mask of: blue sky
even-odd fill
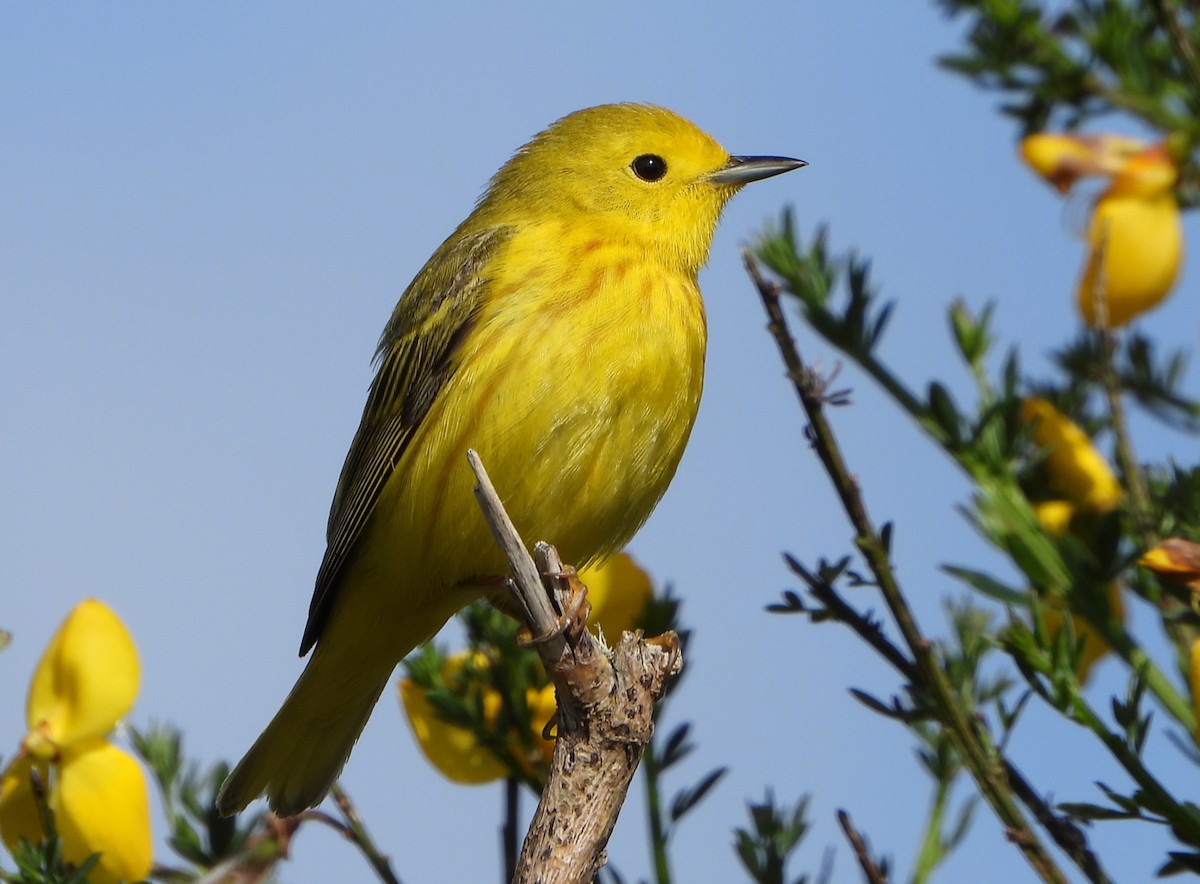
[[[684,787],[718,764],[732,773],[682,827],[673,845],[678,881],[740,880],[730,832],[768,784],[784,799],[811,791],[813,828],[797,865],[815,871],[827,846],[836,847],[836,881],[857,878],[833,816],[842,807],[901,870],[909,869],[930,792],[904,731],[858,706],[847,687],[889,695],[897,680],[843,630],[762,612],[792,581],[779,556],[785,549],[807,561],[848,551],[851,533],[802,435],[802,422],[737,251],[786,205],[794,205],[805,234],[828,222],[835,245],[869,254],[885,296],[900,302],[883,353],[915,388],[938,376],[965,397],[970,391],[944,330],[948,302],[998,300],[997,325],[1005,341],[1019,341],[1029,373],[1046,372],[1045,354],[1075,332],[1071,292],[1080,257],[1060,201],[1016,162],[1012,127],[995,112],[996,100],[937,70],[933,58],[956,47],[956,31],[930,5],[824,2],[665,7],[624,2],[568,5],[138,3],[6,6],[0,31],[0,305],[0,489],[0,625],[16,635],[0,662],[0,754],[20,739],[25,682],[54,627],[80,597],[105,599],[131,627],[143,656],[144,684],[133,722],[168,721],[185,729],[188,751],[203,762],[240,757],[290,688],[331,495],[370,380],[370,355],[397,296],[511,152],[551,121],[577,108],[621,99],[659,103],[690,117],[734,152],[797,155],[811,167],[746,189],[727,209],[702,281],[709,312],[710,352],[702,414],[672,489],[630,548],[659,581],[674,584],[695,634],[687,678],[667,721],[693,720],[697,752],[668,788]],[[1001,568],[953,509],[969,492],[963,480],[864,378],[847,368],[855,406],[835,411],[836,428],[877,520],[895,519],[898,571],[928,632],[943,632],[942,601],[958,591],[937,569],[942,561]],[[449,785],[420,759],[394,700],[385,693],[342,781],[405,881],[498,881],[500,789]],[[1126,781],[1084,734],[1035,711],[1010,748],[1030,780],[1062,801],[1096,799],[1092,780]],[[943,880],[1008,881],[1032,877],[983,809],[970,843],[946,869]],[[330,831],[303,830],[281,880],[372,880],[368,867]],[[1167,843],[1160,832],[1126,825],[1096,830],[1106,867],[1118,879],[1148,878]],[[1188,272],[1176,298],[1144,322],[1166,345],[1193,346],[1197,328]],[[609,853],[627,879],[648,873],[636,786]],[[1142,455],[1190,454],[1195,444],[1136,420]],[[1150,748],[1185,790],[1196,774],[1158,734]],[[1125,684],[1119,666],[1105,662],[1090,689],[1099,707]],[[838,355],[804,334],[805,355],[829,369]],[[1136,605],[1133,624],[1156,647],[1158,628]]]

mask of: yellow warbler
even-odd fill
[[[582,566],[621,548],[652,510],[674,473],[694,420],[701,390],[706,334],[698,281],[723,204],[744,184],[801,167],[803,162],[782,157],[735,157],[687,120],[658,107],[624,104],[589,108],[563,118],[538,135],[500,169],[474,211],[435,252],[402,296],[381,337],[376,376],[337,488],[301,651],[316,650],[281,709],[224,784],[218,803],[224,813],[236,812],[264,791],[277,814],[294,814],[320,801],[340,771],[397,662],[468,602],[494,590],[507,568],[474,501],[465,451],[477,449],[522,535],[554,541],[566,561]]]

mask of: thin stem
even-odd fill
[[[1083,697],[1077,686],[1071,688],[1072,715],[1074,719],[1094,732],[1140,787],[1145,796],[1140,803],[1145,807],[1152,807],[1165,818],[1178,838],[1190,845],[1200,845],[1200,820],[1179,803],[1142,763],[1140,758],[1122,737],[1110,730]]]
[[[1048,804],[1040,797],[1018,769],[1007,760],[1004,760],[1006,776],[1016,795],[1033,813],[1036,819],[1051,836],[1060,849],[1064,851],[1093,884],[1110,884],[1111,880],[1100,865],[1099,860],[1089,847],[1085,834],[1069,818],[1055,814]]]
[[[1069,818],[1055,814],[1011,761],[1001,754],[998,759],[1003,766],[1005,779],[1018,799],[1028,808],[1058,846],[1079,868],[1093,884],[1110,884],[1110,879],[1101,867],[1098,859],[1089,847],[1086,836]],[[916,666],[880,632],[878,625],[846,603],[831,585],[810,572],[794,559],[787,557],[789,567],[808,584],[815,598],[822,603],[835,620],[848,626],[874,649],[911,683],[915,683],[917,676]],[[977,728],[985,727],[977,716],[974,720]]]
[[[847,812],[843,810],[838,810],[837,817],[839,824],[850,843],[868,884],[887,884],[887,876],[871,859],[864,840],[854,826]]]
[[[1117,341],[1112,331],[1106,328],[1101,330],[1101,361],[1099,367],[1114,436],[1116,455],[1128,494],[1138,542],[1143,550],[1150,549],[1161,540],[1155,529],[1154,511],[1144,474],[1137,460],[1125,415],[1118,377],[1114,366]],[[1196,715],[1193,707],[1135,643],[1120,623],[1099,625],[1099,630],[1133,670],[1141,672],[1151,692],[1189,733],[1195,733]],[[1164,627],[1172,641],[1181,671],[1186,672],[1188,653],[1197,632],[1173,615],[1183,610],[1183,603],[1169,596],[1163,594],[1155,601],[1162,612]],[[1098,293],[1097,301],[1102,302],[1104,298]]]
[[[944,816],[950,789],[950,782],[944,779],[938,779],[934,797],[927,820],[921,846],[912,878],[913,884],[924,884],[938,864],[946,857],[941,835]]]
[[[1193,92],[1200,93],[1200,60],[1183,24],[1179,18],[1177,5],[1173,2],[1168,3],[1167,0],[1152,0],[1155,11],[1168,34],[1178,57],[1182,62],[1190,78]]]
[[[989,740],[979,735],[959,703],[938,662],[931,642],[922,634],[895,577],[884,542],[872,524],[856,482],[846,464],[832,430],[823,415],[822,382],[801,360],[780,305],[778,287],[764,280],[748,251],[744,256],[745,265],[760,294],[769,319],[768,328],[775,340],[810,423],[812,443],[857,533],[856,542],[917,665],[921,683],[932,704],[934,714],[950,734],[966,768],[971,772],[983,795],[1031,866],[1046,881],[1066,883],[1066,878],[1028,824],[1015,801]]]
[[[1146,686],[1168,713],[1189,733],[1196,733],[1196,713],[1191,703],[1177,689],[1171,681],[1136,642],[1121,623],[1109,620],[1099,623],[1089,620],[1089,624],[1103,639],[1127,664],[1132,672],[1138,672]],[[1173,635],[1183,627],[1167,622],[1166,627]],[[1174,600],[1163,598],[1159,604],[1177,604]]]
[[[656,741],[652,738],[646,749],[643,759],[643,768],[645,777],[647,810],[649,821],[654,868],[657,884],[671,884],[671,873],[667,845],[666,828],[663,823],[659,780],[661,769],[658,758]]]
[[[518,824],[520,797],[520,782],[515,776],[510,776],[505,779],[504,794],[504,820],[502,831],[504,866],[504,884],[513,880],[516,872],[521,836]]]
[[[1114,358],[1117,345],[1115,335],[1108,329],[1101,331],[1102,347],[1101,375],[1114,436],[1117,459],[1127,488],[1139,541],[1144,550],[1154,546],[1159,540],[1154,531],[1153,509],[1144,475],[1137,461],[1127,423],[1120,393],[1119,381],[1114,366]]]
[[[335,783],[331,789],[331,794],[345,822],[344,833],[360,850],[374,869],[380,880],[388,884],[400,884],[400,880],[392,870],[388,858],[377,849],[349,797],[339,784]]]

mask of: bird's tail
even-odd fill
[[[389,679],[395,662],[391,657],[376,666],[364,666],[361,657],[356,667],[348,667],[336,656],[343,651],[337,647],[319,644],[305,669],[277,714],[223,784],[216,803],[220,813],[228,815],[243,809],[265,791],[271,809],[279,816],[293,816],[319,803],[332,787]]]

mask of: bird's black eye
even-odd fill
[[[644,154],[635,158],[631,164],[632,171],[641,179],[648,182],[655,182],[661,180],[667,172],[667,165],[663,158],[654,154]]]

